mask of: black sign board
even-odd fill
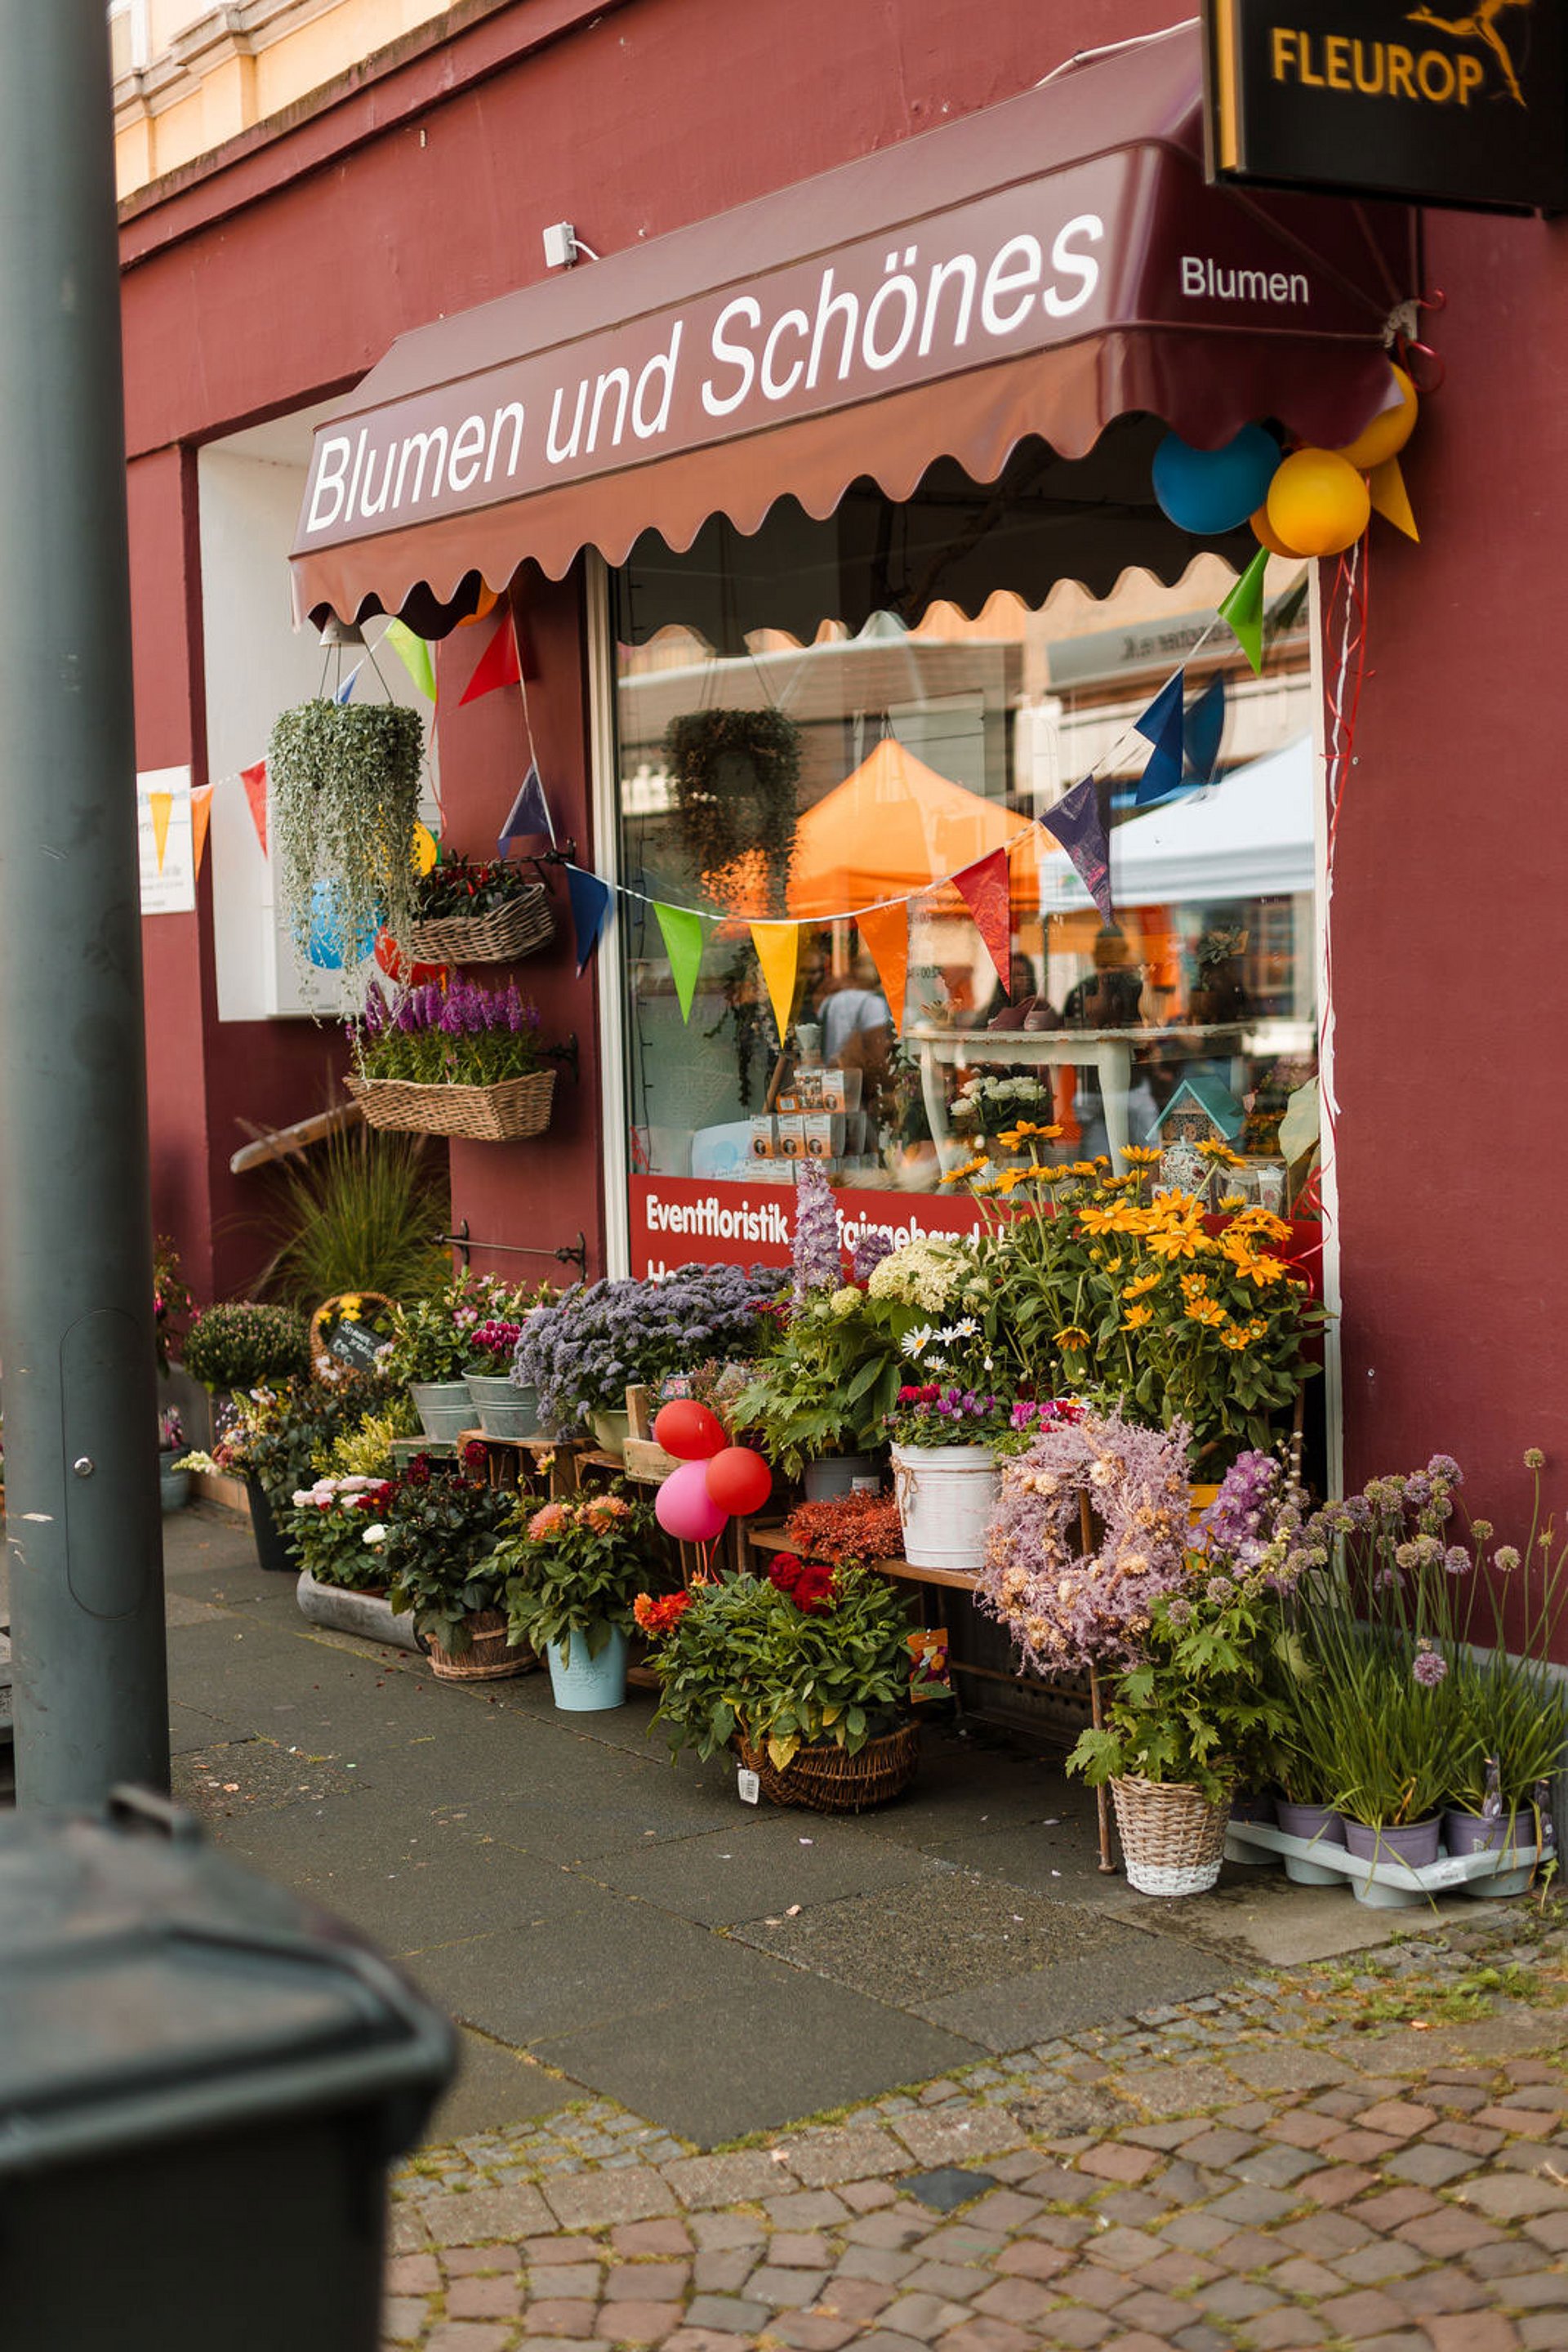
[[[1562,0],[1447,0],[1411,6],[1395,0],[1205,0],[1206,132],[1210,177],[1395,198],[1467,209],[1556,212],[1568,208],[1568,86],[1566,82]]]
[[[340,1295],[323,1302],[312,1322],[312,1349],[319,1376],[327,1370],[322,1355],[344,1372],[358,1374],[374,1370],[378,1352],[392,1337],[392,1302],[377,1293],[355,1293]]]

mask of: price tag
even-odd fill
[[[739,1797],[742,1802],[752,1805],[759,1804],[761,1788],[760,1778],[756,1771],[742,1767],[737,1770],[737,1783]]]

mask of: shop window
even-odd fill
[[[1026,442],[998,484],[976,485],[944,462],[900,505],[862,481],[820,522],[784,499],[749,539],[715,517],[683,555],[647,534],[613,581],[630,1168],[637,1183],[788,1186],[808,1155],[849,1193],[933,1195],[948,1173],[979,1153],[1005,1164],[1018,1120],[1062,1129],[1050,1155],[1066,1160],[1151,1147],[1181,1157],[1205,1135],[1224,1139],[1247,1164],[1237,1180],[1257,1198],[1310,1213],[1316,1070],[1312,691],[1303,566],[1275,562],[1267,579],[1268,659],[1256,678],[1215,611],[1256,546],[1247,532],[1205,546],[1173,530],[1150,500],[1147,461],[1158,427],[1131,419],[1076,464]],[[1131,724],[1184,659],[1190,696],[1223,672],[1227,720],[1211,772],[1152,808],[1136,800],[1147,748]],[[1038,818],[1090,771],[1110,839],[1114,920],[1108,925]],[[1010,968],[1005,987],[951,877],[998,845],[1009,847]],[[711,916],[689,1020],[683,1018],[656,901]],[[795,986],[784,1018],[771,1003],[748,923],[787,917],[802,920]],[[910,897],[907,993],[895,1008],[872,950],[885,945],[854,911]]]

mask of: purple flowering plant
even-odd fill
[[[994,1451],[1015,1450],[1026,1441],[1015,1423],[1013,1400],[962,1385],[929,1383],[901,1385],[886,1423],[889,1436],[900,1447],[988,1446]]]
[[[778,1276],[773,1268],[690,1264],[658,1282],[629,1278],[575,1286],[528,1319],[516,1344],[513,1381],[537,1390],[542,1424],[552,1435],[569,1435],[593,1412],[623,1410],[626,1386],[638,1383],[655,1389],[668,1374],[690,1371],[710,1360],[747,1357],[756,1349],[761,1326],[758,1309],[776,1293]]]
[[[368,991],[364,1013],[348,1030],[359,1076],[423,1084],[486,1086],[532,1074],[544,1066],[537,1008],[521,996],[514,979],[504,987],[489,988],[457,975],[444,987],[434,982],[406,990],[390,1003],[377,985]]]

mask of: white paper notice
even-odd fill
[[[192,819],[191,771],[187,766],[137,773],[137,793],[142,913],[145,915],[195,911],[195,880]]]

